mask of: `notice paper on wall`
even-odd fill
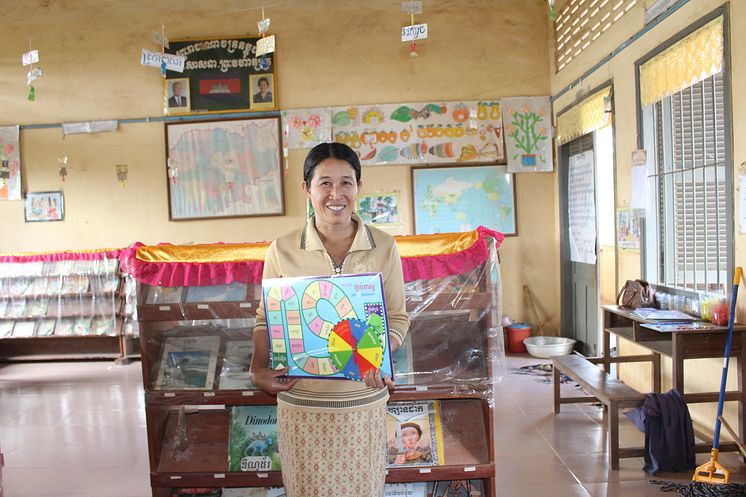
[[[568,194],[569,240],[571,261],[592,264],[596,264],[596,219],[595,196],[594,165],[593,151],[587,151],[581,154],[571,156],[569,160]]]
[[[633,166],[631,169],[631,196],[630,207],[634,209],[647,209],[647,170],[646,166],[642,165],[640,166]]]

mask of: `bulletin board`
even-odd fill
[[[275,52],[264,55],[266,67],[262,67],[262,58],[256,55],[256,44],[260,37],[226,37],[222,38],[171,40],[166,52],[187,57],[184,72],[167,71],[166,75],[167,79],[187,79],[191,113],[240,111],[253,110],[260,111],[275,110],[279,108],[277,97],[277,79]],[[269,96],[260,93],[260,86],[267,82]],[[166,98],[170,97],[166,83]]]

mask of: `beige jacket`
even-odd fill
[[[324,248],[315,227],[313,216],[304,228],[280,237],[271,244],[266,255],[263,278],[315,276],[330,276],[336,274],[353,274],[379,272],[383,275],[387,314],[391,338],[401,344],[409,328],[409,319],[406,309],[403,275],[400,256],[392,236],[376,228],[365,225],[357,215],[352,216],[357,223],[358,229],[350,250],[340,268],[336,268],[333,261]],[[362,382],[329,379],[325,380],[300,380],[289,392],[281,392],[278,396],[278,402],[284,402],[296,408],[312,410],[337,410],[368,409],[384,404],[388,399],[388,390],[368,387]],[[255,333],[267,333],[264,308],[261,304],[257,311]]]

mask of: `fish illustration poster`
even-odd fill
[[[340,107],[332,108],[332,134],[335,141],[347,144],[358,153],[363,165],[404,164],[423,163],[493,162],[504,160],[504,146],[501,107],[500,100],[474,101],[386,104]]]

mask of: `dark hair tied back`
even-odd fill
[[[328,158],[332,158],[345,161],[354,169],[357,183],[359,183],[361,178],[361,165],[358,157],[354,150],[345,144],[333,142],[323,143],[317,145],[310,150],[304,162],[303,174],[303,178],[306,184],[310,184],[316,167],[320,163]]]

